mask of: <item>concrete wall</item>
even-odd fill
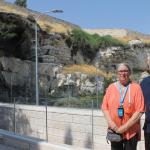
[[[16,112],[13,108],[13,105],[4,104],[0,104],[0,128],[11,131],[15,131],[21,135],[26,135],[43,139],[47,139],[45,138],[48,137],[48,141],[53,144],[65,144],[72,145],[73,148],[80,147],[85,148],[92,149],[92,140],[94,143],[94,150],[104,149],[109,150],[110,148],[110,144],[107,144],[105,136],[106,134],[107,125],[102,113],[100,110],[94,110],[92,113],[92,110],[78,109],[64,108],[48,107],[47,120],[47,129],[46,126],[46,116],[45,107],[41,107],[25,105],[16,105]],[[142,141],[138,145],[138,150],[144,150],[143,131],[142,132]],[[46,135],[46,129],[49,130]],[[143,117],[141,121],[143,125]],[[14,120],[16,120],[16,124],[14,124]],[[16,113],[14,117],[14,112]],[[92,116],[93,113],[93,118]]]

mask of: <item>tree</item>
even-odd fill
[[[19,6],[24,7],[26,8],[27,6],[27,0],[16,0],[15,3],[15,4]]]

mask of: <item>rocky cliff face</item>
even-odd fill
[[[59,65],[59,64],[63,65],[70,64],[72,63],[71,56],[71,51],[69,47],[67,45],[65,41],[65,37],[63,37],[63,35],[56,33],[51,33],[53,34],[49,34],[46,38],[41,39],[41,46],[39,50],[39,53],[40,61],[46,63],[55,64]]]
[[[30,18],[25,18],[18,15],[7,13],[0,13],[0,26],[1,24],[0,33],[0,55],[10,57],[8,56],[15,57],[26,60],[34,60],[35,56],[35,28],[34,30],[35,23],[35,19],[31,20]],[[38,50],[39,60],[40,62],[49,63],[66,64],[70,64],[71,62],[71,56],[69,47],[66,45],[65,40],[65,35],[60,33],[53,33],[49,34],[45,32],[39,27],[38,32],[38,44],[39,42]]]
[[[29,101],[35,99],[35,41],[34,30],[35,20],[31,16],[26,17],[10,13],[0,13],[0,80],[0,100],[7,101],[13,101],[12,97],[19,97],[18,99]],[[96,74],[92,75],[86,74],[81,72],[65,73],[63,71],[63,67],[67,65],[71,65],[74,63],[80,64],[87,63],[83,58],[82,53],[78,53],[74,56],[71,55],[71,49],[66,43],[66,34],[59,33],[53,32],[47,32],[39,27],[38,34],[38,38],[39,74],[40,97],[55,96],[53,97],[62,98],[69,94],[69,96],[74,96],[90,94],[96,94],[97,90],[101,90],[104,88],[102,86],[104,78],[100,75],[99,78],[95,78]],[[90,65],[94,65],[96,69],[102,69],[108,71],[115,72],[116,65],[121,62],[128,62],[132,68],[132,70],[138,72],[139,75],[147,69],[146,60],[147,55],[150,55],[150,44],[145,44],[140,40],[135,39],[129,42],[126,47],[107,47],[99,50],[93,61]],[[8,28],[10,34],[7,34]],[[2,9],[1,5],[0,9]]]
[[[0,56],[7,56],[7,57],[11,56],[23,59],[26,59],[31,56],[31,50],[33,42],[32,42],[34,38],[34,20],[32,21],[23,17],[21,17],[18,15],[16,15],[8,13],[4,13],[0,12],[0,51]]]
[[[131,67],[133,71],[139,71],[141,72],[146,70],[147,68],[147,61],[146,63],[147,58],[150,54],[150,47],[145,45],[143,44],[145,43],[139,43],[135,44],[128,44],[128,46],[126,47],[109,47],[104,49],[100,49],[98,53],[97,54],[99,62],[97,61],[95,62],[99,64],[99,67],[110,70],[114,70],[116,68],[117,64],[123,62],[127,62]]]
[[[85,74],[81,72],[63,73],[63,68],[65,65],[72,64],[70,52],[66,45],[60,40],[62,36],[55,34],[49,39],[55,38],[53,40],[59,41],[60,47],[55,47],[49,43],[52,40],[45,40],[42,49],[40,56],[39,69],[39,77],[40,93],[40,97],[45,97],[45,93],[54,97],[60,98],[65,97],[69,94],[71,96],[76,96],[85,94],[93,94],[97,92],[97,84],[100,91],[103,89],[102,85],[104,80],[103,76],[99,76],[99,78],[95,78],[96,74],[91,76],[92,75]],[[0,94],[1,100],[10,101],[10,97],[18,97],[23,100],[28,99],[28,101],[35,99],[35,65],[34,61],[24,60],[24,61],[20,59],[12,57],[0,57],[0,66],[1,70],[0,75],[1,84],[0,89]],[[150,55],[150,48],[143,45],[141,42],[140,45],[129,45],[125,48],[119,47],[112,47],[104,49],[100,49],[97,54],[93,62],[97,69],[101,69],[105,70],[109,72],[115,72],[117,64],[123,62],[128,62],[130,65],[133,71],[138,73],[138,76],[147,69],[146,59],[147,55]]]
[[[2,82],[0,88],[0,94],[1,100],[10,101],[10,97],[19,97],[17,96],[28,97],[34,99],[35,93],[35,68],[34,64],[35,58],[35,31],[34,27],[35,23],[35,20],[30,18],[25,18],[15,14],[5,13],[0,13],[0,60],[1,72],[0,79]],[[47,87],[47,91],[51,88],[50,82],[52,82],[56,72],[58,73],[64,65],[72,63],[71,56],[71,52],[65,41],[65,35],[61,33],[52,33],[50,34],[44,31],[39,27],[38,32],[38,46],[39,68],[39,77],[40,81],[39,82],[40,86],[41,96],[43,96],[45,92],[45,86]]]

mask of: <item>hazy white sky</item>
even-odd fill
[[[150,0],[27,0],[27,4],[29,9],[35,10],[41,12],[43,12],[52,9],[60,9],[64,10],[64,14],[50,14],[50,15],[78,25],[83,28],[124,28],[133,30],[145,33],[150,34]],[[5,1],[14,3],[13,2],[16,0],[5,0]]]

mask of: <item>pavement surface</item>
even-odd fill
[[[0,144],[0,150],[19,150],[15,148],[14,148],[4,145]]]

